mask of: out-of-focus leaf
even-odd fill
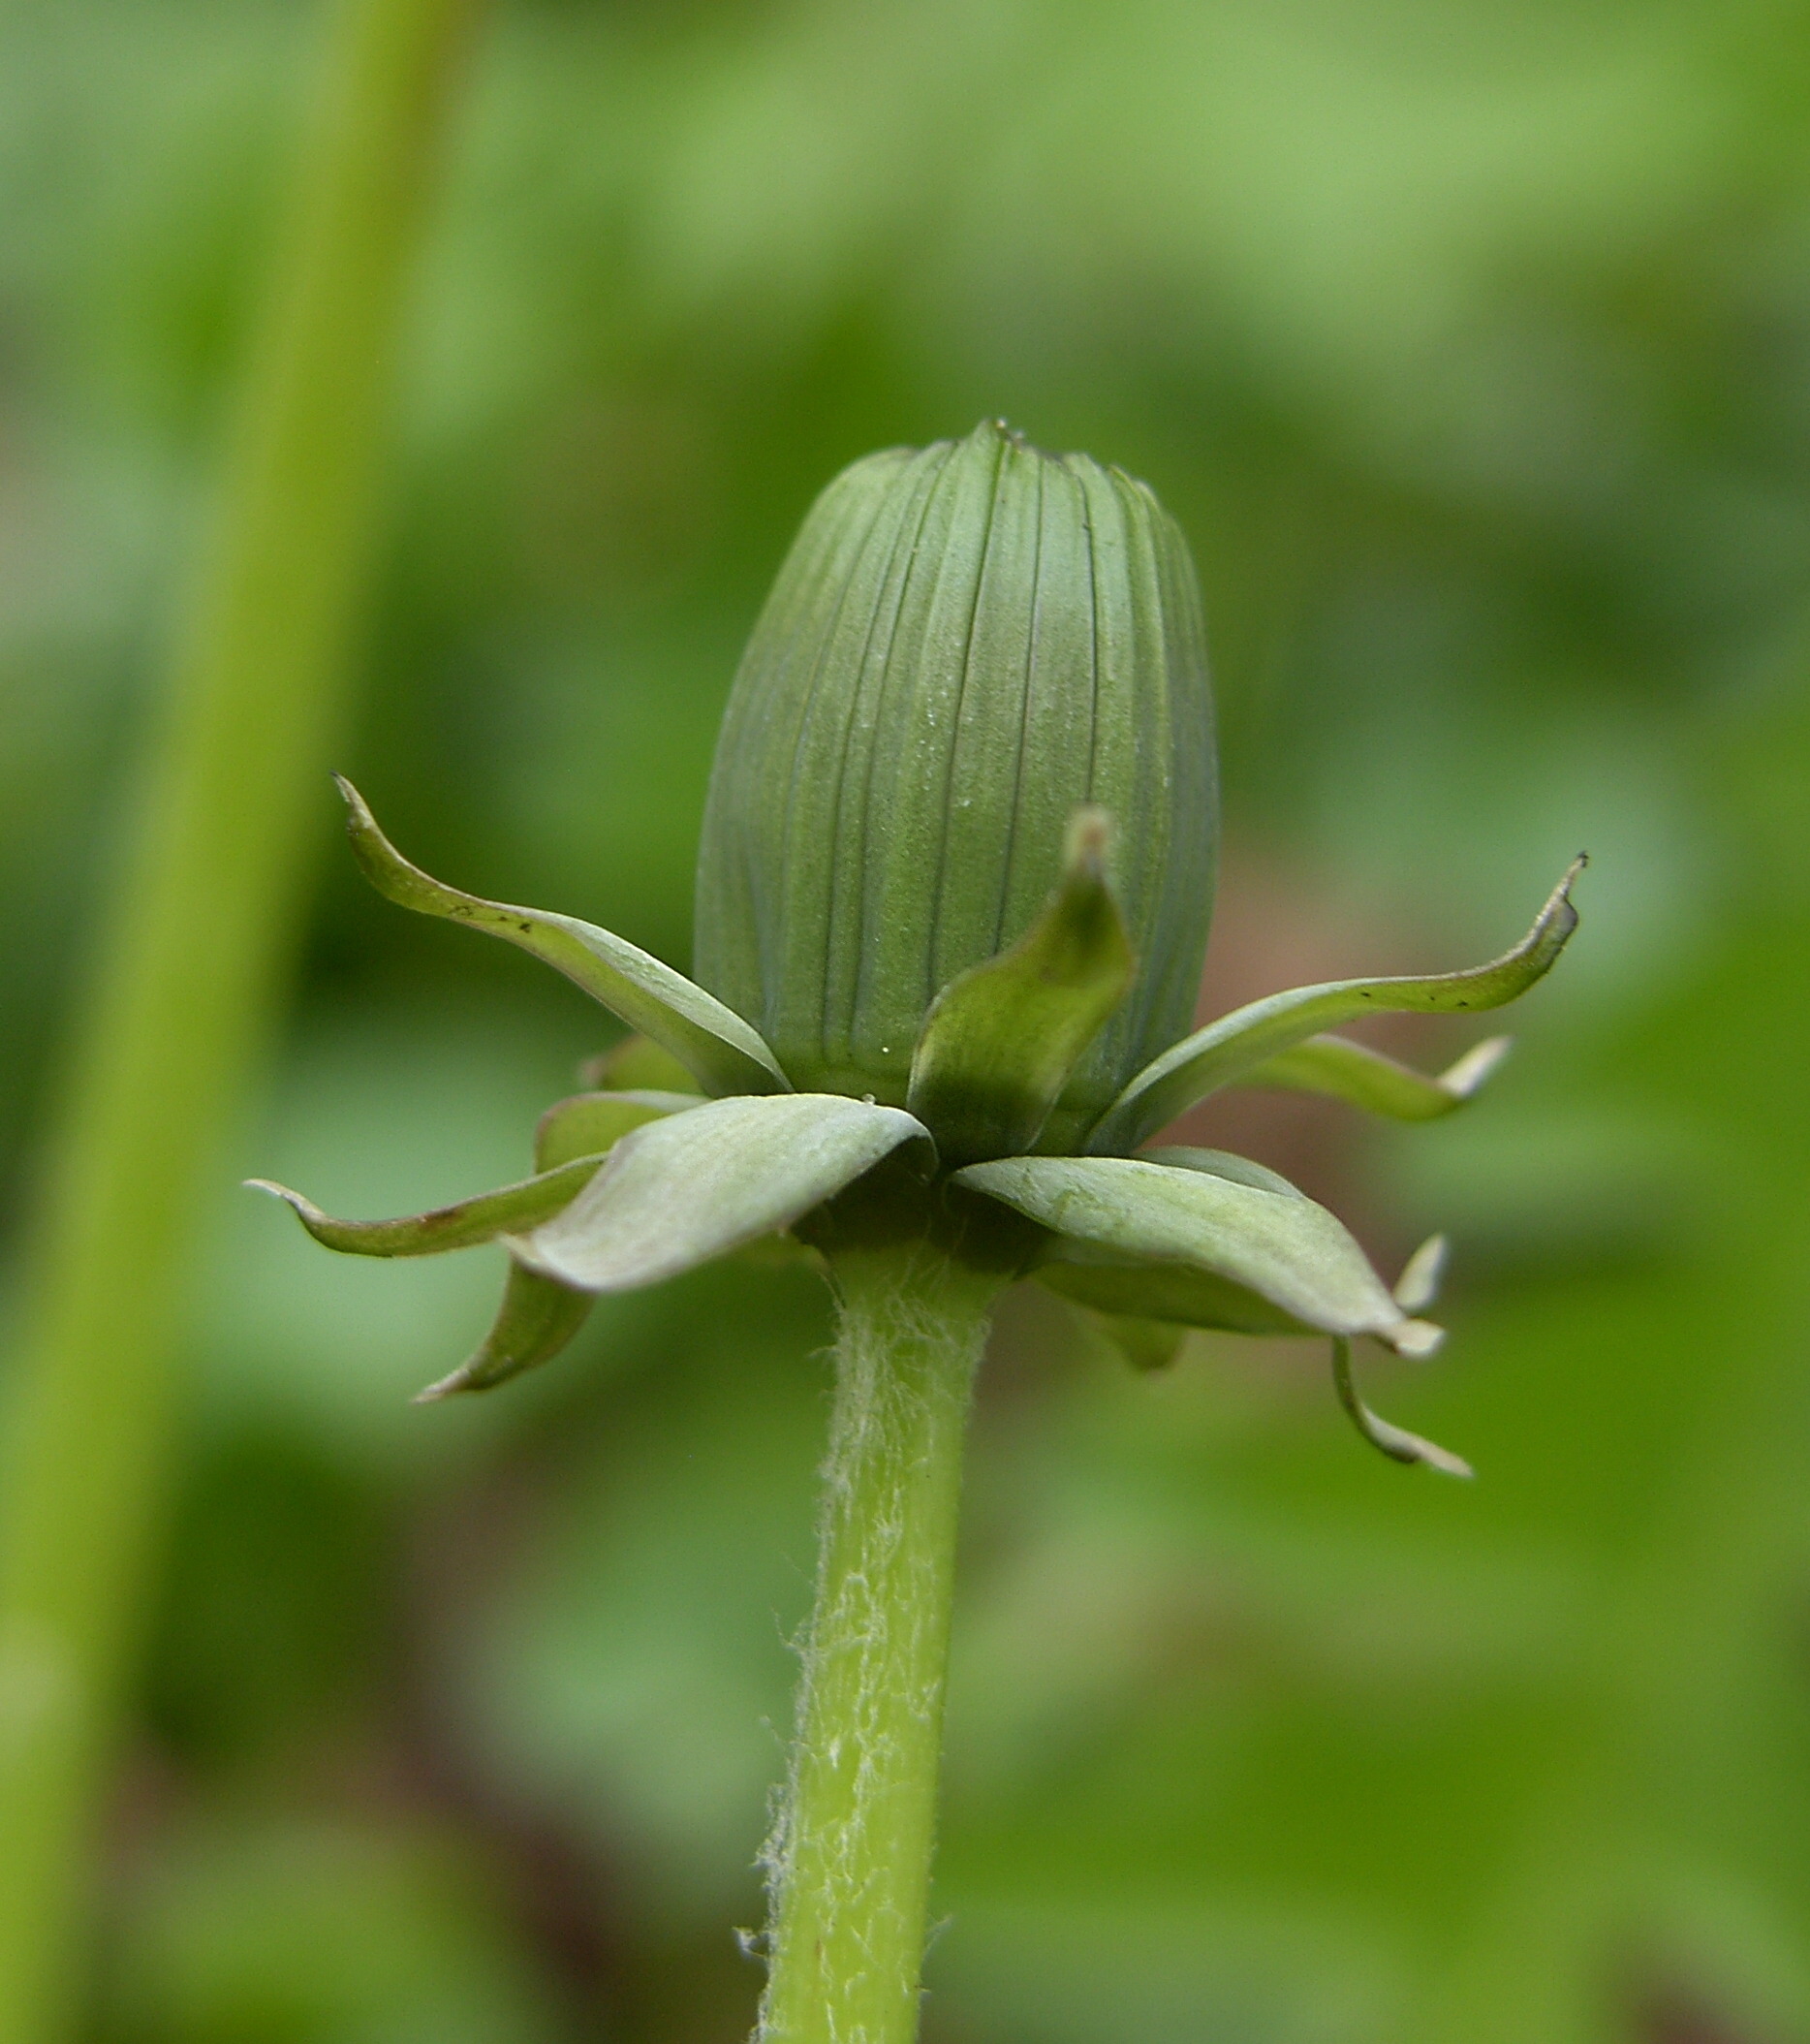
[[[1293,1090],[1328,1096],[1395,1120],[1420,1121],[1441,1117],[1470,1100],[1512,1049],[1512,1039],[1502,1035],[1482,1041],[1438,1076],[1425,1075],[1354,1041],[1333,1035],[1319,1035],[1264,1060],[1233,1083],[1243,1087]]]
[[[588,1089],[690,1092],[696,1088],[694,1075],[681,1061],[643,1034],[636,1033],[608,1051],[585,1060],[579,1071],[580,1081]]]
[[[1065,1244],[1034,1271],[1037,1280],[1072,1303],[1113,1320],[1146,1320],[1174,1326],[1256,1335],[1300,1334],[1316,1330],[1250,1288],[1209,1272],[1177,1262],[1149,1263],[1090,1256],[1081,1244]]]
[[[594,1293],[629,1290],[655,1283],[788,1226],[904,1144],[920,1141],[934,1154],[927,1130],[909,1113],[837,1095],[789,1094],[715,1101],[645,1125],[621,1139],[583,1195],[554,1220],[509,1242],[513,1255],[543,1274]]]
[[[479,1350],[456,1370],[419,1393],[416,1403],[434,1402],[459,1392],[486,1390],[552,1359],[566,1347],[582,1327],[595,1302],[590,1294],[577,1291],[526,1269],[512,1259],[504,1295],[495,1322]]]
[[[387,1810],[325,1819],[281,1814],[218,1821],[177,1820],[161,1837],[155,1867],[129,1893],[109,1997],[114,2015],[101,2033],[154,2044],[224,2044],[230,2039],[434,2040],[434,2044],[553,2044],[561,2035],[531,1948],[512,1922],[495,1866],[445,1825],[428,1829]]]
[[[1396,1012],[1459,1013],[1490,1009],[1511,1002],[1546,973],[1577,924],[1568,894],[1584,862],[1580,857],[1559,881],[1522,943],[1490,963],[1452,974],[1343,981],[1287,991],[1237,1010],[1175,1045],[1130,1083],[1093,1130],[1087,1148],[1097,1155],[1128,1152],[1194,1104],[1327,1027],[1368,1014]]]
[[[1101,1310],[1075,1303],[1083,1322],[1106,1342],[1117,1350],[1132,1368],[1148,1373],[1171,1367],[1190,1331],[1189,1326],[1160,1320]]]
[[[1126,993],[1134,970],[1133,953],[1106,869],[1110,822],[1102,810],[1084,807],[1070,821],[1064,877],[1032,928],[1008,950],[957,976],[939,995],[924,1021],[914,1054],[907,1106],[937,1138],[940,1154],[951,1165],[1030,1150],[1072,1071]]]
[[[271,1194],[293,1208],[311,1236],[328,1247],[347,1253],[384,1257],[429,1256],[486,1242],[514,1229],[532,1228],[568,1205],[601,1166],[601,1157],[581,1156],[535,1177],[446,1207],[411,1216],[353,1222],[329,1216],[300,1193],[268,1179],[251,1179],[244,1183]]]
[[[710,1954],[728,1946],[723,1924],[755,1922],[760,1902],[747,1866],[775,1769],[774,1726],[786,1723],[797,1666],[786,1643],[807,1609],[815,1468],[824,1449],[823,1369],[812,1358],[828,1335],[824,1287],[717,1269],[606,1305],[611,1335],[661,1365],[623,1384],[606,1425],[580,1427],[562,1442],[558,1485],[544,1492],[471,1616],[456,1672],[477,1761],[490,1786],[519,1808],[558,1810],[572,1837],[611,1840],[636,1868],[636,1918]],[[745,2034],[757,1990],[747,1975],[744,2017],[696,2034]],[[653,2044],[673,2034],[659,2021],[623,2031]]]
[[[1117,1158],[1020,1157],[970,1166],[957,1174],[954,1182],[1006,1203],[1057,1236],[1045,1280],[1100,1308],[1207,1326],[1272,1332],[1281,1327],[1375,1336],[1406,1354],[1428,1354],[1440,1332],[1404,1314],[1349,1233],[1327,1211],[1295,1191],[1283,1192],[1194,1168]],[[1104,1266],[1117,1274],[1097,1290],[1093,1274]]]
[[[651,1120],[700,1105],[702,1095],[649,1091],[585,1092],[556,1103],[543,1115],[535,1132],[535,1161],[538,1172],[546,1172],[579,1157],[597,1157],[609,1150],[621,1137]]]
[[[763,1094],[789,1089],[789,1083],[760,1035],[743,1020],[683,975],[615,935],[575,918],[484,899],[441,884],[404,859],[386,838],[358,790],[341,776],[336,779],[348,808],[348,833],[364,874],[378,891],[403,907],[463,923],[503,938],[551,964],[613,1013],[662,1046],[711,1094]]]
[[[1300,1199],[1306,1197],[1288,1179],[1252,1159],[1234,1153],[1197,1146],[1166,1146],[1142,1151],[1139,1160],[1198,1172],[1290,1198]]]

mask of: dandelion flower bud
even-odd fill
[[[1213,717],[1196,577],[1185,540],[1145,486],[1084,456],[1048,456],[990,422],[962,441],[874,455],[844,471],[812,507],[759,621],[735,681],[715,758],[698,869],[697,979],[760,1030],[795,1086],[903,1103],[922,1018],[943,987],[1019,938],[1061,879],[1067,823],[1085,804],[1112,819],[1111,875],[1138,964],[1130,993],[1072,1075],[1047,1133],[1055,1141],[1098,1116],[1130,1077],[1190,1026],[1212,905],[1217,809]]]

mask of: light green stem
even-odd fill
[[[216,526],[138,789],[47,1165],[21,1345],[7,1375],[6,1465],[0,1473],[0,2036],[9,2044],[47,2044],[71,2031],[90,1844],[151,1567],[173,1430],[173,1351],[195,1217],[281,975],[311,847],[327,814],[326,758],[342,686],[347,636],[366,560],[404,290],[471,0],[342,0],[304,152],[296,207],[236,418]]]
[[[761,2044],[909,2044],[916,2036],[934,1821],[963,1439],[974,1376],[998,1283],[925,1252],[889,1251],[838,1257],[837,1384],[824,1485],[817,1601],[805,1639],[793,1764],[765,1856],[769,1876],[769,1977],[757,2034]]]

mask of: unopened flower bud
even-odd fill
[[[966,440],[879,454],[849,467],[817,500],[781,571],[736,677],[716,753],[698,873],[696,978],[759,1029],[796,1087],[905,1102],[914,1048],[930,1003],[954,977],[1009,947],[1036,918],[1062,875],[1066,826],[1083,804],[1111,819],[1111,876],[1137,962],[1131,991],[1072,1075],[1048,1132],[1056,1140],[1098,1116],[1129,1078],[1190,1027],[1210,916],[1217,823],[1213,717],[1196,577],[1185,540],[1145,486],[1084,456],[1047,456],[1000,425],[983,424]]]

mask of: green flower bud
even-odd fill
[[[1139,1151],[1162,1127],[1222,1086],[1269,1085],[1327,1095],[1405,1120],[1443,1116],[1471,1099],[1508,1047],[1493,1037],[1431,1077],[1326,1031],[1376,1013],[1478,1013],[1513,1002],[1549,970],[1577,924],[1568,871],[1518,946],[1484,965],[1444,974],[1338,981],[1271,994],[1185,1036],[1207,935],[1217,815],[1212,717],[1197,592],[1185,542],[1143,486],[1082,456],[1045,456],[995,425],[963,441],[870,456],[833,482],[807,518],[743,659],[718,745],[699,865],[698,985],[619,936],[570,915],[490,900],[434,879],[391,846],[357,790],[341,780],[355,853],[374,886],[398,904],[483,930],[543,959],[640,1034],[541,1120],[533,1177],[450,1207],[392,1220],[342,1221],[268,1180],[319,1241],[353,1253],[409,1257],[500,1239],[513,1260],[501,1311],[478,1353],[423,1397],[489,1387],[547,1360],[572,1338],[593,1295],[634,1289],[783,1236],[830,1257],[928,1241],[988,1281],[1031,1274],[1121,1335],[1129,1323],[1331,1336],[1337,1395],[1359,1430],[1388,1456],[1466,1475],[1462,1461],[1371,1414],[1353,1385],[1349,1339],[1360,1333],[1420,1357],[1441,1338],[1427,1321],[1443,1249],[1429,1242],[1390,1289],[1336,1218],[1264,1167],[1210,1149]],[[1140,1354],[1173,1353],[1146,1325],[1131,1333]]]
[[[754,633],[733,688],[715,757],[698,870],[696,979],[759,1030],[795,1087],[904,1104],[919,1029],[934,998],[954,977],[998,954],[1027,930],[1063,875],[1065,832],[1077,808],[1093,804],[1112,819],[1112,879],[1138,964],[1130,992],[1073,1072],[1045,1138],[1061,1148],[1104,1111],[1130,1078],[1190,1027],[1210,916],[1218,816],[1213,716],[1195,571],[1182,534],[1144,486],[1083,456],[1047,456],[997,424],[983,424],[964,441],[880,454],[854,464],[828,487],[808,515]]]

